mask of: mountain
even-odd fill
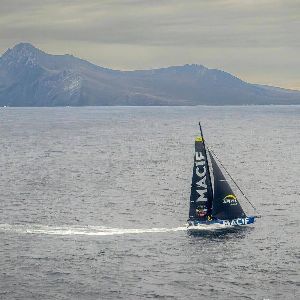
[[[152,70],[124,71],[113,70],[97,66],[86,61],[70,55],[51,55],[44,52],[27,43],[21,43],[6,51],[0,58],[0,106],[63,106],[118,105],[227,105],[276,104],[300,104],[300,91],[296,91],[254,84],[247,83],[228,73],[214,69],[209,69],[201,65],[192,65],[176,66]]]

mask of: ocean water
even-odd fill
[[[299,266],[299,236],[300,120],[300,106],[250,106],[246,107],[110,107],[56,108],[0,108],[0,299],[270,299],[300,299]],[[252,227],[226,232],[213,232],[196,237],[188,235],[184,225],[188,216],[189,195],[193,160],[194,138],[198,133],[198,120],[201,120],[207,143],[219,157],[262,216]],[[244,208],[251,213],[251,207],[241,199]]]

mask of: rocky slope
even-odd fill
[[[6,51],[0,59],[0,106],[71,106],[94,105],[205,105],[239,105],[262,104],[300,104],[300,92],[266,86],[247,83],[228,73],[214,69],[209,69],[200,65],[184,65],[152,70],[130,71],[118,71],[100,67],[70,55],[51,55],[44,52],[27,43],[21,43]]]

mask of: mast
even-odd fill
[[[206,158],[208,173],[207,171],[208,180],[208,184],[209,184],[212,196],[211,201],[209,201],[208,206],[208,216],[211,216],[212,212],[213,193],[212,181],[211,178],[210,169],[208,161],[207,150],[206,152],[205,138],[204,140],[202,129],[201,123],[199,120],[199,127],[201,136],[203,140],[204,152],[205,160]]]

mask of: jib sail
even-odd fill
[[[216,218],[225,220],[229,220],[237,218],[242,218],[246,217],[244,212],[232,190],[221,170],[217,164],[213,156],[210,151],[208,151],[210,156],[212,165],[214,181],[214,193],[212,215]]]
[[[189,220],[207,220],[207,217],[211,215],[213,194],[209,169],[207,157],[204,140],[202,136],[195,139],[195,151],[194,160],[193,175],[192,179],[190,201]]]

